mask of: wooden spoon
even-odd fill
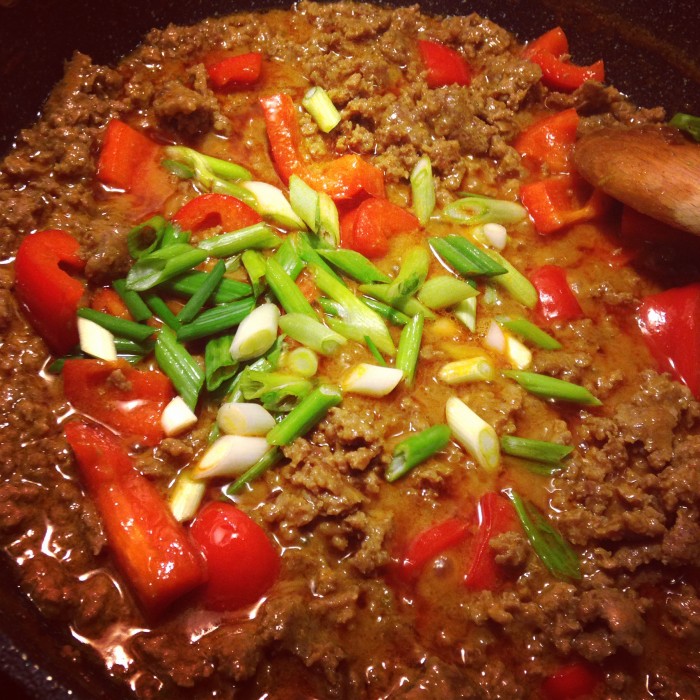
[[[604,128],[583,136],[575,146],[574,161],[579,173],[589,182],[614,198],[653,218],[696,235],[700,235],[700,145],[693,143],[672,127],[646,125],[639,127]]]

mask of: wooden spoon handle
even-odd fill
[[[614,198],[653,218],[696,235],[700,235],[700,146],[685,139],[674,129],[655,126],[624,128],[604,128],[586,135],[577,142],[574,153],[574,162],[580,174],[589,182]]]

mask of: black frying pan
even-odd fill
[[[522,40],[527,40],[558,24],[564,27],[577,63],[590,63],[603,56],[608,80],[642,106],[664,105],[670,114],[680,110],[700,115],[700,55],[697,48],[697,28],[700,23],[700,3],[693,0],[457,0],[424,0],[421,4],[423,11],[442,14],[466,14],[475,10],[514,32]],[[92,56],[97,63],[112,63],[137,45],[141,37],[152,27],[162,27],[169,23],[190,24],[210,15],[219,15],[246,8],[260,10],[290,4],[277,0],[190,0],[180,3],[167,0],[111,0],[107,2],[79,0],[0,0],[0,155],[7,152],[17,131],[32,124],[52,85],[62,76],[63,62],[77,49]],[[55,700],[102,700],[124,698],[124,688],[115,688],[100,668],[66,657],[61,650],[72,640],[51,628],[17,591],[9,567],[0,560],[0,694],[5,698]]]

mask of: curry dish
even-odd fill
[[[29,599],[73,640],[64,653],[101,665],[138,698],[700,698],[699,502],[700,278],[694,242],[593,190],[574,171],[571,155],[578,137],[599,127],[666,123],[663,109],[638,109],[605,82],[604,63],[580,66],[557,27],[525,44],[480,16],[435,18],[407,8],[301,2],[293,10],[240,14],[153,32],[116,67],[94,65],[86,55],[74,55],[36,125],[20,134],[0,170],[2,401],[0,541]]]

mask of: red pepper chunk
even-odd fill
[[[686,384],[696,398],[700,398],[700,282],[648,296],[643,299],[638,312],[638,323],[647,346],[662,370],[670,373],[673,377]]]
[[[582,192],[585,186],[581,179],[574,175],[559,175],[521,186],[520,198],[523,205],[527,210],[538,232],[542,234],[550,234],[572,225],[587,222],[599,217],[604,213],[610,200],[601,190],[595,189],[585,202],[581,204]]]
[[[62,372],[65,396],[76,410],[114,429],[126,438],[135,439],[145,446],[157,445],[164,436],[160,421],[162,411],[175,394],[169,379],[159,371],[136,370],[124,361],[109,362],[89,359],[70,359],[65,362]],[[118,369],[122,375],[117,379],[114,374]]]
[[[394,235],[418,229],[420,224],[417,218],[409,212],[385,199],[371,198],[363,201],[357,209],[346,214],[341,221],[341,245],[356,251],[370,258],[381,257],[387,253],[389,246],[388,239]]]
[[[417,578],[426,564],[437,557],[441,553],[466,539],[469,529],[469,524],[464,518],[451,518],[421,532],[411,540],[401,561],[400,575],[405,581],[411,581]]]
[[[259,79],[262,67],[262,54],[253,52],[229,57],[212,63],[206,63],[206,68],[211,84],[217,89],[221,90],[236,86],[251,85]]]
[[[90,303],[90,308],[120,318],[127,320],[134,320],[126,305],[115,290],[108,288],[101,288],[96,291],[93,296]]]
[[[569,321],[583,317],[583,312],[567,281],[565,270],[559,266],[551,265],[544,265],[530,274],[529,279],[536,288],[538,295],[538,302],[536,311],[541,318],[546,321]]]
[[[210,502],[199,513],[191,526],[191,535],[202,551],[207,561],[208,581],[203,592],[205,605],[215,610],[234,610],[255,603],[264,595],[277,579],[280,569],[280,556],[261,527],[247,515],[231,503]]]
[[[348,154],[333,160],[308,166],[300,175],[309,186],[318,191],[326,193],[334,200],[346,200],[362,194],[380,198],[385,197],[384,175],[380,169],[355,154]]]
[[[25,237],[18,250],[15,261],[16,294],[32,325],[54,353],[65,354],[78,344],[76,313],[85,290],[84,285],[78,280],[70,276],[61,266],[66,266],[81,272],[86,263],[79,256],[79,244],[75,238],[60,230],[46,230]]]
[[[478,504],[478,528],[473,544],[472,552],[469,566],[464,579],[465,586],[473,590],[494,590],[502,583],[504,578],[502,569],[495,560],[495,555],[489,543],[496,536],[519,528],[517,516],[513,507],[508,500],[496,493],[490,492],[481,497]]]
[[[183,230],[195,232],[216,226],[220,226],[226,231],[233,231],[262,222],[262,217],[249,206],[234,196],[224,194],[210,193],[198,196],[188,202],[179,209],[172,218]]]
[[[421,57],[427,71],[427,83],[430,88],[436,88],[454,84],[468,86],[471,82],[471,70],[468,63],[459,52],[439,42],[427,40],[418,40],[418,46]]]
[[[560,668],[545,679],[542,685],[542,692],[545,700],[575,700],[589,696],[593,693],[602,680],[600,673],[585,662],[573,662]]]
[[[301,134],[299,128],[295,106],[290,95],[283,93],[260,98],[260,104],[263,110],[267,134],[274,163],[281,178],[287,184],[291,175],[300,172],[304,165],[301,150]]]
[[[596,80],[602,83],[605,79],[604,62],[600,60],[589,66],[579,66],[561,59],[562,56],[569,53],[568,41],[561,27],[556,27],[532,42],[524,49],[523,54],[526,58],[540,66],[542,73],[542,82],[550,88],[571,92],[588,80]]]
[[[579,116],[575,109],[571,108],[544,118],[522,131],[513,143],[514,148],[528,161],[536,166],[547,165],[551,173],[560,173],[569,172],[571,168],[570,156],[576,139]]]
[[[118,438],[103,427],[79,421],[71,421],[64,427],[65,436],[76,457],[81,474],[103,520],[108,543],[118,567],[146,612],[157,616],[173,602],[205,581],[206,576],[203,560],[191,543],[186,532],[176,521],[155,486],[136,470]]]
[[[97,177],[104,184],[124,191],[133,197],[132,216],[137,221],[161,211],[166,200],[173,194],[174,188],[167,173],[161,166],[161,150],[159,146],[144,135],[120,120],[114,119],[108,123],[97,167]]]

